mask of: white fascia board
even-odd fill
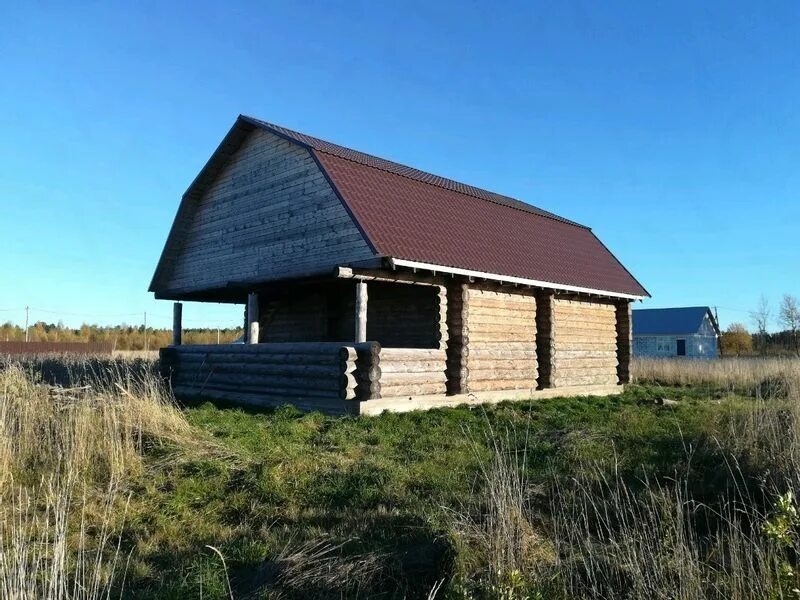
[[[390,258],[390,262],[393,266],[427,270],[431,271],[484,279],[539,287],[563,291],[591,294],[617,298],[623,298],[633,300],[640,300],[645,297],[641,295],[634,295],[604,290],[567,285],[498,274],[420,262],[402,259]]]

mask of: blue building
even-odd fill
[[[684,307],[680,308],[648,309],[633,310],[633,356],[638,357],[678,357],[715,358],[719,356],[718,341],[720,333],[717,322],[709,307]]]

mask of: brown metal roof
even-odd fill
[[[639,296],[649,295],[645,289],[588,228],[520,201],[353,150],[250,117],[240,117],[245,121],[303,145],[311,151],[373,247],[381,255],[389,257],[565,285]]]

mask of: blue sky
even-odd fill
[[[317,2],[4,3],[0,17],[0,320],[24,321],[24,306],[31,306],[31,320],[138,324],[147,310],[154,325],[170,325],[171,304],[153,300],[146,290],[181,195],[239,113],[248,114],[521,199],[591,226],[654,296],[642,306],[718,305],[722,324],[745,320],[762,292],[776,304],[784,291],[800,296],[800,168],[797,161],[800,148],[800,4],[724,2],[535,3]],[[186,326],[239,324],[240,307],[190,304],[184,310]]]

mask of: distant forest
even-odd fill
[[[170,344],[172,340],[172,329],[157,329],[141,326],[120,325],[116,326],[83,325],[77,329],[69,328],[61,324],[49,324],[40,320],[29,327],[28,340],[33,341],[66,342],[113,342],[115,350],[155,350]],[[242,328],[189,328],[182,331],[183,342],[188,344],[215,343],[230,343],[243,335]],[[8,322],[0,326],[0,341],[25,341],[25,329]]]
[[[116,350],[156,350],[170,344],[172,339],[172,329],[147,328],[146,333],[144,326],[119,325],[115,326],[83,325],[78,329],[69,328],[62,324],[55,324],[39,321],[29,327],[29,341],[65,342],[111,342]],[[727,356],[758,355],[796,355],[800,346],[800,335],[790,330],[763,334],[756,333],[750,334],[742,324],[736,323],[723,332],[720,342],[722,353]],[[198,344],[231,343],[244,334],[242,328],[188,328],[183,330],[183,344]],[[26,336],[23,328],[8,322],[0,326],[0,341],[24,341]]]

